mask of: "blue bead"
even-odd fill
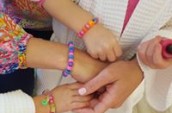
[[[67,45],[73,44],[75,44],[71,41],[67,43],[69,44]]]
[[[69,48],[69,52],[74,52],[74,48]]]
[[[73,55],[69,55],[68,59],[69,58],[70,59],[74,59],[74,56]]]
[[[65,70],[68,75],[72,72],[71,71],[66,69],[67,70]]]
[[[94,21],[96,24],[98,22],[98,18],[93,18],[92,21]]]
[[[69,75],[69,73],[68,75],[65,69],[62,73],[63,76],[66,77]]]

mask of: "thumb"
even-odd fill
[[[88,95],[96,91],[103,86],[107,85],[108,84],[113,82],[112,74],[110,74],[106,69],[104,70],[91,80],[84,84],[83,87],[78,90],[78,93],[81,95]]]

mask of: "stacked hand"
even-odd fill
[[[51,92],[54,97],[55,102],[56,106],[56,113],[60,113],[73,110],[76,109],[86,107],[90,104],[90,101],[92,97],[90,96],[80,96],[78,93],[77,89],[82,86],[81,84],[77,83],[71,83],[73,84],[68,84],[60,86],[57,87],[52,90]]]
[[[110,108],[116,108],[120,106],[127,98],[136,88],[141,82],[143,78],[142,73],[138,65],[136,60],[132,60],[134,61],[117,61],[116,63],[112,63],[101,72],[93,79],[86,83],[79,91],[80,94],[82,95],[86,95],[90,94],[94,92],[100,88],[104,86],[105,86],[106,90],[97,98],[92,99],[91,101],[91,105],[88,107],[87,107],[80,109],[75,110],[75,112],[80,113],[103,113]]]
[[[83,38],[84,41],[86,45],[87,49],[87,51],[92,57],[97,59],[98,58],[103,61],[107,60],[111,62],[115,61],[118,57],[122,55],[122,50],[117,40],[117,37],[109,30],[104,27],[102,26],[104,25],[98,24],[96,25],[90,30],[88,32]]]

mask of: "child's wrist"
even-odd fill
[[[49,113],[50,109],[50,107],[48,106],[44,107],[46,106],[42,106],[41,101],[47,96],[41,95],[39,96],[37,96],[33,98],[33,99],[35,106],[35,113]]]
[[[66,77],[72,74],[71,73],[71,72],[73,68],[74,64],[74,53],[75,49],[74,44],[72,41],[68,43],[68,59],[66,69],[64,69],[64,71],[62,73],[63,76]]]
[[[103,25],[100,23],[97,24],[91,29],[83,36],[83,40],[84,40],[89,37],[89,38],[100,37],[102,32]]]
[[[77,34],[77,35],[79,38],[83,38],[85,34],[86,36],[87,32],[88,32],[99,22],[98,18],[94,18],[90,20],[86,23],[85,24],[82,28]]]
[[[34,97],[33,99],[35,106],[35,113],[56,113],[56,110],[55,99],[52,93],[52,91],[51,93],[48,89],[47,92],[45,89],[43,93],[42,91],[42,95]]]

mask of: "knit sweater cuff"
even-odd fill
[[[20,90],[18,90],[16,91],[10,92],[2,94],[0,94],[0,113],[35,113],[35,108],[33,100],[31,97],[24,93]]]

